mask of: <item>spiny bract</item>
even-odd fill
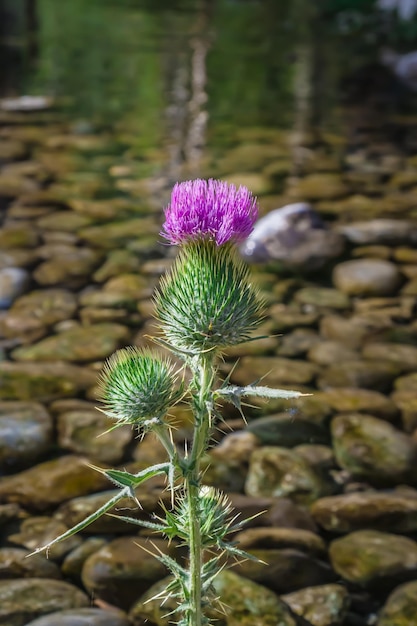
[[[103,412],[110,417],[122,423],[126,423],[149,427],[154,419],[158,420],[162,418],[175,401],[175,390],[176,378],[171,364],[165,359],[153,355],[149,350],[142,350],[135,347],[128,347],[118,351],[110,357],[104,366],[99,383],[100,394],[99,398],[104,404]]]

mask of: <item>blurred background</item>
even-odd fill
[[[234,407],[224,407],[225,423],[205,458],[204,482],[229,493],[239,514],[260,528],[236,538],[261,561],[234,564],[235,581],[221,601],[233,608],[231,621],[220,619],[216,624],[279,624],[305,626],[416,626],[417,592],[417,0],[0,0],[0,533],[0,624],[27,626],[85,623],[118,626],[153,626],[165,623],[145,600],[149,587],[165,576],[145,550],[137,550],[137,527],[105,516],[82,533],[53,548],[49,558],[26,559],[26,554],[64,532],[107,502],[109,483],[90,465],[139,471],[165,459],[165,451],[152,437],[138,438],[128,425],[111,432],[111,424],[97,409],[97,378],[106,358],[123,345],[149,346],[158,329],[153,316],[152,294],[178,250],[162,243],[163,210],[176,180],[213,177],[247,187],[258,197],[262,221],[241,248],[266,303],[259,339],[229,349],[219,367],[219,375],[241,386],[261,379],[269,386],[306,392],[298,401],[256,399],[245,409],[246,423]],[[175,442],[182,451],[190,438],[190,407],[180,403],[172,409]],[[151,481],[139,494],[144,509],[131,514],[160,514],[159,501],[170,494]],[[108,621],[109,604],[125,613]],[[275,608],[265,617],[265,592]],[[242,605],[244,593],[253,599]]]
[[[162,149],[160,164],[171,178],[175,179],[184,163],[198,171],[205,147],[221,147],[234,140],[235,130],[256,126],[293,130],[292,143],[303,142],[300,133],[315,132],[314,141],[321,141],[320,132],[353,131],[351,115],[364,116],[377,106],[378,112],[403,110],[407,105],[407,96],[417,88],[417,54],[404,62],[403,57],[417,46],[416,2],[411,0],[174,0],[72,0],[68,3],[51,0],[2,0],[0,4],[0,96],[10,98],[23,95],[42,96],[45,105],[56,105],[78,124],[77,131],[104,128],[113,131],[123,153],[123,133],[130,133],[129,146],[138,151]]]

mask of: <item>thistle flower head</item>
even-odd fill
[[[103,413],[116,420],[121,424],[134,424],[146,429],[151,427],[153,423],[159,422],[176,400],[175,383],[175,377],[172,366],[163,358],[155,356],[148,351],[132,347],[128,347],[118,351],[109,358],[104,366],[99,383],[100,395],[99,399],[104,403]]]
[[[163,279],[155,297],[156,315],[167,340],[176,349],[192,354],[196,354],[202,351],[220,349],[247,340],[260,321],[260,311],[262,304],[257,291],[250,282],[248,269],[228,245],[219,247],[212,240],[189,243],[183,247],[171,270]]]
[[[165,222],[161,234],[172,244],[182,244],[200,239],[212,239],[219,246],[229,241],[238,242],[243,241],[251,232],[258,215],[257,201],[246,187],[242,186],[238,188],[225,182],[211,179],[207,180],[198,179],[175,184],[173,189],[170,203],[165,211]]]

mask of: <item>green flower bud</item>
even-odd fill
[[[199,241],[189,243],[183,247],[170,272],[162,279],[160,289],[156,296],[156,315],[160,322],[168,342],[176,349],[193,354],[237,344],[248,339],[252,331],[260,323],[259,313],[261,305],[257,291],[250,282],[249,271],[242,260],[238,258],[230,245],[217,246],[213,241]]]
[[[116,420],[121,424],[132,424],[147,429],[160,422],[167,412],[177,399],[178,394],[175,390],[176,379],[171,365],[163,358],[152,355],[149,351],[132,347],[128,347],[118,351],[110,357],[104,366],[99,383],[100,393],[99,399],[104,403],[103,413]]]

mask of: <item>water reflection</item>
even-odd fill
[[[192,174],[198,171],[206,142],[226,144],[231,130],[248,125],[294,128],[292,145],[295,174],[303,168],[303,150],[306,140],[321,143],[321,131],[340,124],[340,104],[351,92],[356,99],[366,100],[366,83],[375,86],[374,77],[382,67],[381,47],[412,46],[417,37],[416,21],[411,19],[413,13],[398,3],[370,0],[322,0],[313,3],[309,0],[158,0],[73,0],[66,2],[51,0],[0,0],[2,73],[1,94],[12,96],[23,92],[52,95],[76,117],[122,132],[128,131],[137,137],[137,148],[162,147],[167,149],[169,178],[176,179],[185,163]]]

